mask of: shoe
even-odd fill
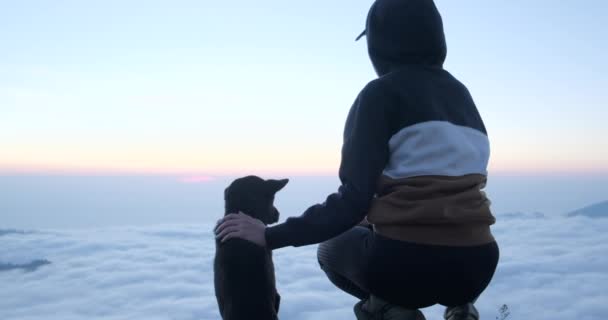
[[[426,320],[426,319],[420,310],[414,309],[406,309],[402,307],[391,304],[379,298],[372,295],[366,300],[358,302],[354,307],[355,314],[358,320]]]
[[[445,320],[479,320],[479,314],[473,303],[469,303],[464,305],[454,307],[450,307],[446,308],[444,315]]]

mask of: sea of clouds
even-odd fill
[[[39,230],[21,231],[4,229],[0,231],[0,271],[0,319],[219,319],[213,285],[212,263],[215,248],[211,225],[163,225],[159,226],[63,230]],[[501,248],[499,268],[491,284],[476,304],[484,319],[496,319],[502,306],[507,304],[510,314],[509,319],[591,320],[604,319],[608,309],[608,219],[582,217],[546,216],[538,214],[513,214],[500,216],[493,230]],[[282,296],[280,318],[292,320],[317,319],[355,319],[352,310],[355,299],[334,288],[316,264],[316,246],[278,249],[274,254],[279,292]],[[428,319],[442,319],[443,307],[436,306],[422,310]]]

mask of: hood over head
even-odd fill
[[[433,0],[376,0],[369,11],[366,24],[366,29],[361,36],[366,35],[369,55],[377,74],[381,76],[400,66],[415,64],[438,66],[442,67],[446,57],[447,49],[441,16],[436,7]]]

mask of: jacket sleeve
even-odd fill
[[[352,107],[346,120],[339,173],[341,185],[336,192],[328,196],[324,203],[314,205],[306,210],[301,216],[289,218],[283,223],[267,228],[265,233],[267,245],[271,250],[287,246],[301,246],[322,242],[343,233],[357,224],[365,217],[375,194],[378,180],[389,158],[388,142],[390,138],[389,113],[390,105],[387,94],[372,82],[362,90]]]

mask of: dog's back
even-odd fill
[[[223,320],[272,320],[277,319],[280,301],[280,297],[276,290],[272,252],[267,249],[245,240],[234,238],[222,243],[216,240],[216,254],[214,264],[214,281],[217,301]],[[279,211],[273,206],[274,194],[284,187],[288,180],[266,180],[253,176],[249,176],[235,180],[225,191],[226,214],[240,211],[262,221],[265,225],[278,222]]]
[[[223,244],[216,243],[215,272],[215,286],[221,315],[224,320],[266,319],[271,320],[277,319],[277,315],[280,299],[275,286],[274,268],[270,251],[242,239],[232,239]]]

